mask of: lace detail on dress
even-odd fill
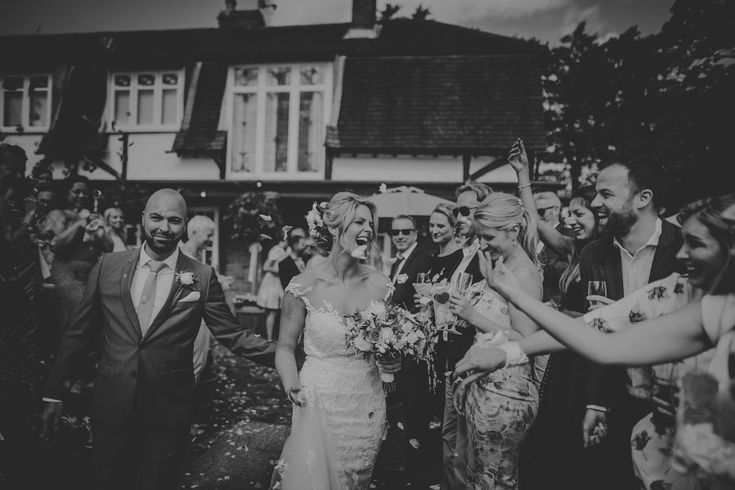
[[[329,442],[334,449],[342,489],[368,489],[375,460],[385,429],[385,398],[375,363],[349,350],[345,343],[346,329],[342,315],[327,301],[317,308],[313,307],[305,294],[312,288],[305,288],[292,281],[285,290],[303,300],[307,308],[304,330],[304,349],[307,357],[299,375],[301,384],[319,399],[328,431]],[[292,421],[292,435],[301,433],[302,411],[295,405]],[[298,450],[287,443],[282,456],[288,464],[290,451]]]
[[[312,288],[311,287],[305,288],[300,284],[297,283],[292,280],[287,286],[284,291],[290,293],[297,298],[301,299],[304,303],[307,309],[312,309],[311,305],[306,295]]]

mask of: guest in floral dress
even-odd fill
[[[455,405],[466,413],[467,446],[456,449],[466,453],[466,477],[470,487],[477,489],[518,489],[518,464],[521,445],[534,419],[538,406],[537,385],[543,374],[539,372],[541,364],[533,363],[499,370],[486,376],[475,376],[476,380],[467,391],[466,402],[461,397],[455,400]],[[480,240],[481,270],[486,280],[471,287],[468,292],[469,300],[456,291],[451,298],[453,311],[461,318],[476,328],[475,344],[492,345],[512,339],[518,340],[537,331],[537,325],[490,288],[486,282],[492,270],[492,262],[502,258],[521,279],[524,291],[540,300],[543,294],[541,274],[534,259],[537,237],[535,228],[529,226],[528,214],[517,197],[499,192],[490,195],[478,208],[474,217],[474,227]]]
[[[672,412],[676,404],[672,380],[688,370],[690,374],[681,377],[684,390],[678,395],[689,408],[677,414],[677,449],[673,448],[673,422],[661,424],[661,414],[655,413],[638,423],[632,435],[633,458],[642,488],[653,490],[731,488],[735,483],[735,432],[732,427],[735,416],[735,393],[731,371],[728,375],[728,357],[732,371],[735,316],[734,246],[735,226],[723,219],[725,212],[735,208],[735,194],[698,201],[685,207],[679,215],[682,226],[683,245],[677,257],[686,265],[687,278],[675,274],[650,284],[619,301],[587,313],[582,320],[594,329],[580,329],[578,322],[534,300],[522,292],[514,276],[502,264],[493,271],[491,284],[507,298],[537,321],[559,341],[544,332],[491,349],[473,348],[457,366],[456,374],[471,372],[486,373],[502,366],[523,364],[525,354],[537,354],[558,350],[564,344],[599,363],[631,366],[663,363],[683,359],[690,365],[665,365],[657,367],[657,385],[653,395],[661,413]],[[708,384],[715,410],[702,410]],[[694,394],[692,380],[699,378],[699,392]],[[717,345],[714,354],[705,352]]]

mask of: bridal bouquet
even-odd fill
[[[387,304],[382,301],[372,301],[366,308],[346,316],[347,331],[346,336],[346,342],[347,348],[362,354],[367,358],[374,356],[379,361],[390,360],[399,357],[407,357],[421,360],[425,357],[427,337],[420,324],[412,314],[399,306]],[[394,380],[394,374],[381,372],[381,379],[387,386],[383,385],[388,391],[392,388],[391,384]]]

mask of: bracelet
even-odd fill
[[[528,184],[520,185],[519,184],[518,189],[521,190],[526,187],[529,187],[533,184],[529,183],[526,183]]]
[[[496,347],[506,352],[506,361],[503,367],[508,367],[528,363],[528,358],[521,348],[518,342],[506,342]]]

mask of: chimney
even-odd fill
[[[376,23],[376,8],[377,0],[353,0],[352,7],[352,27],[358,29],[373,29]]]
[[[271,12],[277,7],[268,0],[263,0],[251,1],[249,6],[254,8],[238,10],[236,0],[225,0],[225,9],[220,12],[217,18],[219,27],[222,28],[232,28],[249,29],[266,27],[269,23]]]

